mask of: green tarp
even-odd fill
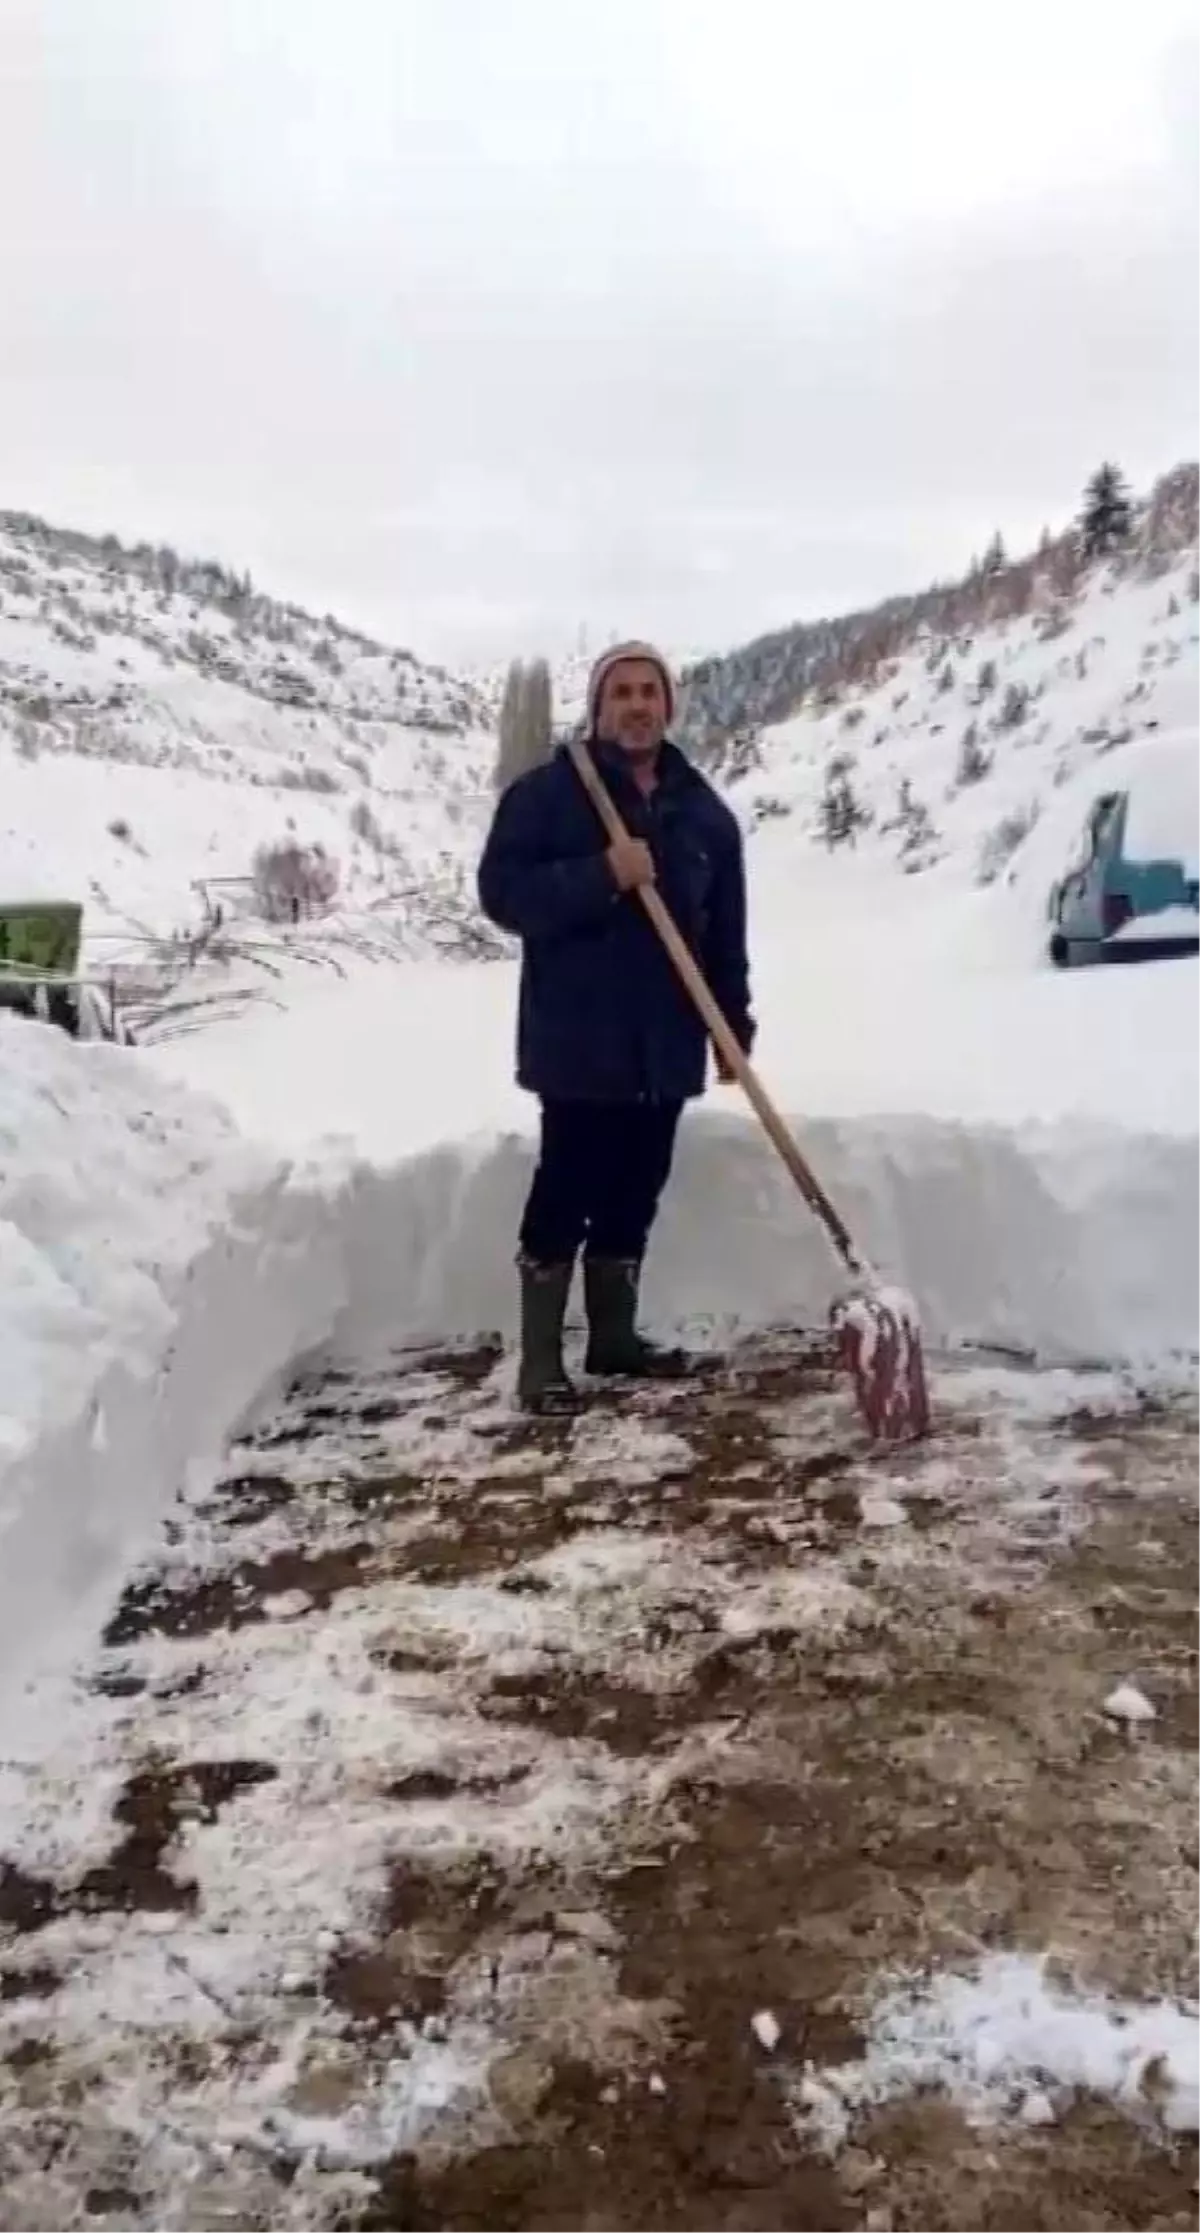
[[[78,975],[83,911],[81,903],[65,902],[0,903],[0,978],[28,973],[73,977]]]

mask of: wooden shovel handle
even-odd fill
[[[848,1269],[858,1277],[867,1270],[837,1210],[823,1190],[738,1041],[655,885],[640,886],[637,895],[729,1071],[735,1076],[766,1133],[808,1205],[819,1218]],[[585,744],[576,737],[567,746],[574,766],[612,844],[628,838],[623,820]]]

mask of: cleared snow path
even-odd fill
[[[32,1696],[0,1775],[0,2228],[626,2223],[729,2224],[977,2223],[985,2187],[994,2224],[1190,2222],[1196,2114],[1190,1833],[1194,1825],[1194,1406],[1145,1400],[1121,1375],[955,1366],[938,1373],[939,1436],[920,1450],[865,1464],[856,1454],[845,1392],[799,1336],[753,1338],[693,1387],[599,1401],[578,1423],[514,1423],[494,1345],[456,1346],[307,1378],[229,1457],[218,1485],[175,1508],[143,1568],[109,1604],[102,1650]],[[1152,1723],[1118,1728],[1105,1703],[1133,1680],[1155,1705]]]

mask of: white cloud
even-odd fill
[[[445,656],[499,655],[520,640],[562,642],[581,622],[653,630],[689,647],[874,596],[958,564],[996,521],[1016,539],[1068,508],[1095,459],[1112,452],[1140,479],[1196,447],[1196,40],[1182,4],[1012,0],[1001,17],[922,0],[901,11],[853,0],[835,17],[779,0],[612,0],[602,13],[539,0],[285,0],[163,8],[158,0],[11,0],[10,64],[0,84],[0,192],[23,219],[0,237],[0,492],[55,517],[212,548],[280,587]]]

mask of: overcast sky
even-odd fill
[[[412,0],[0,0],[0,503],[249,565],[262,584],[453,663],[647,632],[681,651],[723,645],[790,619],[844,608],[959,568],[998,524],[1016,544],[1071,513],[1087,472],[1112,454],[1139,484],[1197,448],[1197,48],[1193,0],[1011,0],[991,9],[947,0]]]

